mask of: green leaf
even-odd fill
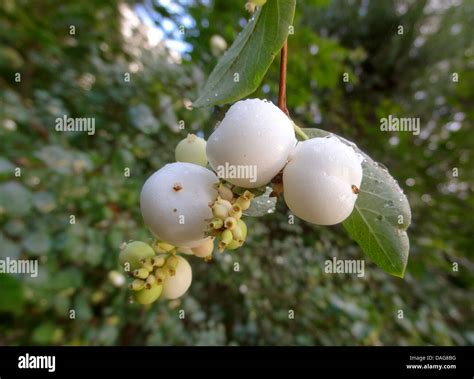
[[[21,314],[25,303],[24,289],[21,281],[11,275],[7,275],[2,273],[0,276],[0,312],[10,312],[16,314]]]
[[[15,217],[21,217],[26,216],[30,212],[32,205],[32,196],[30,191],[26,187],[19,183],[15,181],[9,181],[0,185],[0,213],[5,212],[8,216]]]
[[[294,16],[296,0],[269,0],[265,5],[257,10],[229,49],[219,61],[211,73],[205,86],[199,98],[193,103],[194,107],[210,106],[230,103],[239,100],[255,91],[258,87],[276,55],[281,49],[287,37]]]
[[[255,217],[261,217],[269,214],[274,213],[277,201],[277,197],[269,197],[272,191],[272,187],[266,187],[265,193],[260,196],[255,197],[251,202],[250,208],[243,212],[246,216]]]
[[[341,137],[319,129],[308,128],[302,129],[309,138],[333,135],[352,147],[365,158],[362,164],[363,172],[363,177],[359,195],[353,212],[342,224],[352,238],[357,242],[367,256],[383,270],[394,276],[403,277],[407,263],[409,252],[409,241],[406,231],[411,221],[411,210],[407,199],[400,187],[384,166],[376,162],[364,153],[354,144]]]

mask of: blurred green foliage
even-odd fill
[[[93,2],[6,0],[0,4],[0,225],[0,259],[39,259],[39,277],[0,274],[0,344],[114,345],[119,344],[181,345],[250,344],[285,345],[470,345],[474,344],[473,188],[474,50],[473,38],[474,8],[472,1],[438,2],[400,0],[394,1],[307,0],[298,2],[293,33],[289,38],[288,105],[291,115],[301,126],[327,129],[352,140],[375,159],[385,164],[404,188],[412,206],[413,222],[409,230],[411,249],[405,280],[391,277],[366,260],[366,275],[362,280],[351,274],[324,274],[325,259],[363,259],[362,252],[340,227],[319,227],[299,222],[287,224],[288,211],[280,201],[275,214],[249,220],[249,241],[242,249],[216,257],[210,264],[190,257],[195,277],[189,293],[181,301],[159,302],[148,308],[130,304],[117,259],[119,244],[130,239],[145,240],[151,236],[142,223],[139,207],[139,191],[146,178],[165,163],[173,161],[174,145],[190,131],[208,136],[226,108],[187,110],[219,56],[211,54],[211,36],[220,35],[230,44],[248,18],[243,1],[174,1],[170,3],[97,1]],[[129,16],[138,9],[145,23],[154,23],[170,38],[180,39],[186,46],[181,57],[162,43],[149,45],[146,27]],[[421,118],[421,134],[380,132],[380,118],[390,115]],[[54,131],[55,119],[62,116],[95,118],[96,134]],[[255,95],[276,101],[278,88],[278,59]],[[349,73],[350,82],[342,82],[343,73]],[[457,73],[460,81],[453,83],[452,74]],[[289,310],[294,310],[294,319],[288,319]],[[177,127],[184,120],[185,131]],[[237,261],[241,271],[233,271]],[[178,318],[182,308],[186,318]]]

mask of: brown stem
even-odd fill
[[[278,102],[278,106],[286,115],[290,115],[289,114],[286,104],[286,82],[287,60],[287,41],[286,39],[281,51],[280,73],[279,92]]]

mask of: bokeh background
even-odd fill
[[[188,294],[179,301],[159,302],[146,309],[130,303],[117,258],[122,241],[150,238],[139,213],[139,190],[147,177],[174,158],[174,145],[190,131],[207,137],[228,107],[188,110],[226,45],[230,45],[249,17],[242,0],[147,0],[139,1],[3,0],[0,5],[0,259],[39,259],[39,277],[0,274],[0,345],[474,345],[473,179],[474,53],[474,2],[467,0],[385,0],[299,0],[294,23],[295,33],[289,37],[288,107],[292,116],[301,126],[327,129],[352,140],[376,160],[384,163],[406,192],[412,207],[413,221],[409,231],[411,250],[405,279],[390,277],[367,260],[365,276],[324,274],[325,259],[363,259],[362,252],[340,226],[320,227],[298,222],[289,226],[286,207],[280,203],[275,214],[249,220],[249,240],[242,249],[216,257],[211,263],[191,258],[195,278]],[[421,118],[421,134],[380,132],[380,118],[390,115]],[[65,116],[95,118],[97,134],[55,132],[54,119]],[[278,100],[278,57],[254,97]],[[344,72],[350,73],[350,83],[341,81]],[[234,262],[240,262],[240,272],[234,272]],[[295,319],[288,319],[288,310],[294,310]],[[76,215],[76,224],[70,225],[70,215]],[[76,319],[70,319],[70,309],[76,310]],[[21,82],[15,82],[15,73],[21,73]],[[185,319],[179,319],[179,310],[185,310]],[[15,176],[15,168],[21,168],[21,177]],[[402,24],[404,35],[396,33]],[[185,130],[177,128],[184,120]]]

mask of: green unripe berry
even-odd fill
[[[160,284],[158,284],[154,283],[149,289],[143,289],[135,293],[134,294],[134,300],[138,303],[144,305],[150,304],[157,300],[160,296],[164,287]]]
[[[241,229],[242,233],[242,238],[240,239],[244,242],[247,236],[247,226],[244,221],[240,219],[240,220],[237,221],[237,226]]]
[[[208,161],[206,153],[206,142],[204,139],[200,138],[193,134],[189,134],[186,138],[180,141],[176,147],[175,154],[175,158],[177,162],[186,162],[195,164],[206,167]]]
[[[233,230],[231,232],[233,236],[233,240],[225,247],[228,250],[233,250],[238,248],[242,246],[246,238],[247,234],[247,227],[245,223],[241,220],[237,220],[237,224]]]
[[[237,225],[231,230],[233,237],[233,239],[237,241],[239,241],[243,240],[243,232],[240,226],[238,225]]]
[[[220,242],[225,246],[230,243],[233,239],[233,236],[231,230],[227,229],[221,233]]]
[[[225,249],[230,250],[234,250],[242,246],[243,243],[240,242],[236,240],[234,240],[226,246]]]
[[[153,249],[147,244],[143,242],[139,241],[133,241],[133,242],[126,244],[122,249],[119,256],[119,260],[122,266],[129,271],[133,271],[141,267],[140,259],[151,258],[155,256]]]

